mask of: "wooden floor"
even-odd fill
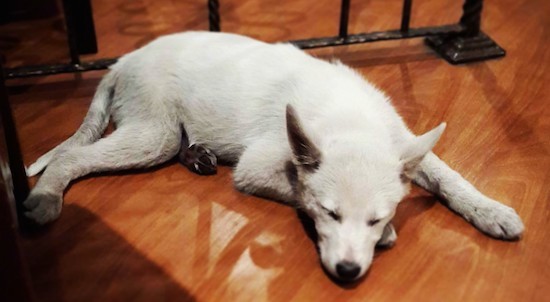
[[[367,278],[352,286],[335,285],[321,269],[316,250],[296,212],[287,206],[241,194],[233,189],[230,168],[222,167],[216,176],[200,177],[172,162],[151,171],[92,176],[74,183],[66,193],[62,218],[42,232],[22,239],[37,296],[40,301],[399,301],[550,301],[550,117],[549,94],[550,2],[542,0],[486,1],[482,28],[508,51],[504,59],[455,67],[438,58],[418,40],[388,42],[313,51],[321,57],[336,57],[356,68],[391,96],[396,106],[415,133],[421,133],[446,120],[448,129],[434,151],[483,192],[517,209],[526,226],[524,238],[517,243],[489,239],[439,203],[433,196],[417,188],[399,207],[395,222],[399,237],[396,247],[378,252]],[[82,120],[102,72],[91,72],[80,76],[66,75],[10,81],[10,91],[26,165],[73,133]],[[204,1],[136,0],[93,0],[100,53],[91,57],[113,57],[138,47],[159,35],[186,29],[207,29]],[[223,0],[222,5],[222,29],[272,41],[331,35],[337,33],[338,1]],[[2,49],[11,65],[61,61],[67,57],[58,20],[47,20],[34,27],[6,25],[0,31]],[[353,1],[350,32],[398,28],[402,0]],[[415,1],[412,26],[453,23],[460,15],[460,1]]]

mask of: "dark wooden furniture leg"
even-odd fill
[[[13,182],[13,193],[16,203],[18,212],[21,212],[22,203],[28,195],[29,191],[29,187],[21,153],[17,133],[13,119],[11,107],[9,102],[2,63],[0,61],[0,117],[3,129],[2,137],[0,139],[5,140],[7,152],[5,160],[8,162]]]
[[[4,84],[3,74],[1,74],[0,100],[1,105],[0,142],[0,259],[0,296],[2,301],[19,301],[23,302],[34,301],[27,267],[22,256],[19,241],[19,234],[17,222],[15,193],[20,199],[18,203],[19,205],[28,192],[28,186],[24,172],[15,134],[15,130],[9,107],[6,90]],[[12,174],[14,179],[18,179],[19,183],[12,183]],[[12,172],[13,167],[20,170]]]

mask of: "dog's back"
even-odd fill
[[[275,146],[287,146],[284,119],[285,105],[292,104],[305,118],[305,127],[327,127],[321,124],[330,121],[336,125],[354,123],[361,127],[364,135],[369,135],[368,128],[372,128],[383,137],[389,137],[385,131],[388,121],[399,122],[399,117],[394,113],[383,94],[368,84],[356,73],[338,62],[330,63],[313,58],[290,44],[269,44],[238,35],[191,32],[163,37],[140,49],[123,57],[112,69],[119,74],[117,86],[124,91],[115,102],[113,114],[115,120],[138,118],[141,113],[136,111],[136,102],[147,102],[139,106],[155,111],[165,110],[166,115],[177,113],[189,137],[190,142],[206,146],[215,152],[222,159],[236,161],[244,148],[259,137],[271,136]]]

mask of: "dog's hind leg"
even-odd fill
[[[420,163],[413,177],[413,181],[422,187],[440,196],[446,200],[448,207],[459,214],[483,232],[493,237],[508,240],[518,239],[522,234],[524,227],[522,222],[515,210],[496,201],[484,195],[458,173],[449,167],[433,153],[429,152]]]
[[[39,224],[43,224],[55,220],[61,212],[63,192],[71,181],[77,178],[96,172],[113,171],[134,168],[140,168],[149,167],[167,161],[176,155],[180,146],[180,127],[171,127],[168,123],[154,122],[126,123],[109,136],[89,145],[76,146],[56,154],[50,163],[27,199],[23,204],[29,211],[24,214]]]
[[[41,172],[55,156],[55,155],[63,150],[69,149],[74,146],[80,146],[90,144],[100,139],[106,128],[109,122],[111,104],[113,97],[116,74],[110,71],[102,80],[94,96],[93,100],[82,124],[76,132],[69,138],[56,147],[40,157],[36,162],[29,166],[26,170],[28,176],[33,176]]]

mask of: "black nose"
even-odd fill
[[[343,262],[339,262],[336,266],[336,270],[340,278],[347,281],[351,281],[357,277],[360,271],[360,266],[353,262],[345,261],[341,261]]]

